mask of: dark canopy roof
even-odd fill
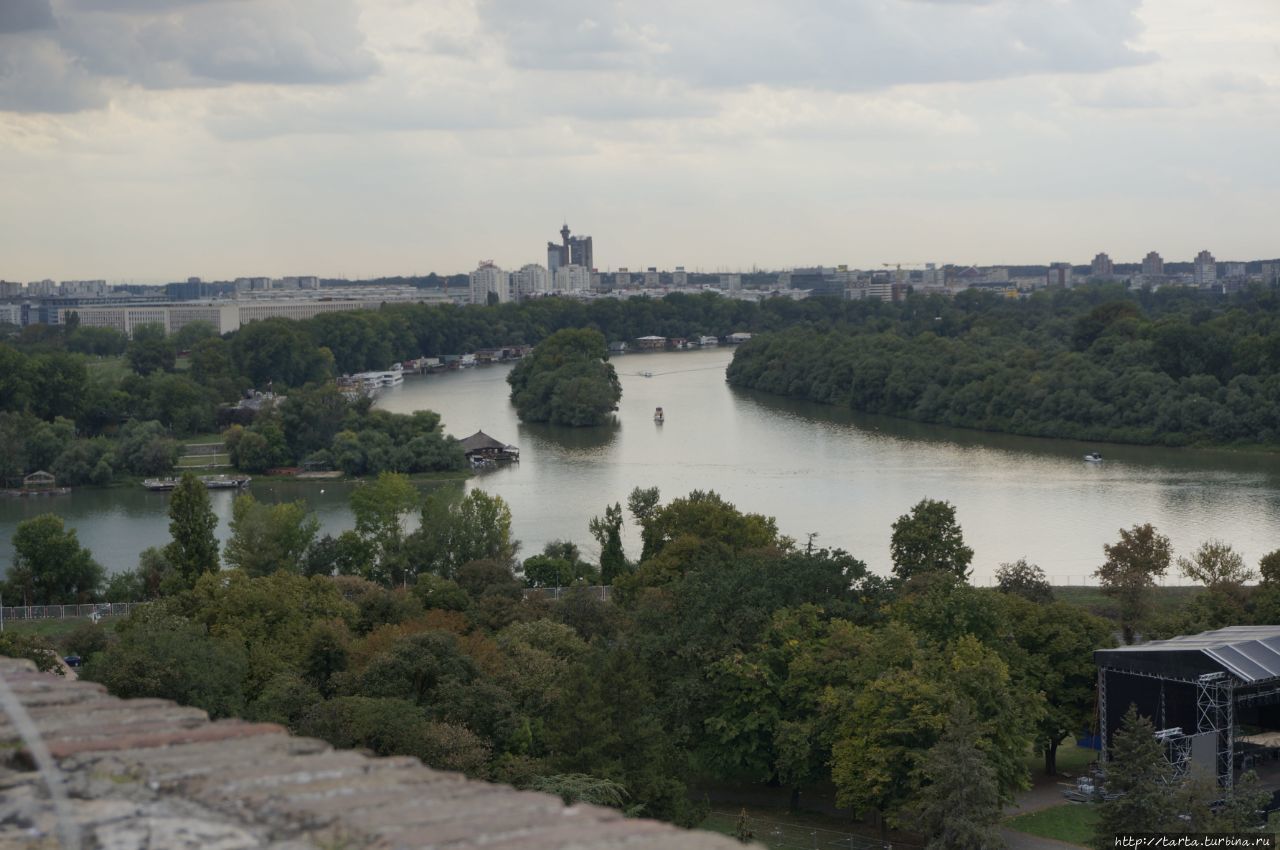
[[[1191,679],[1207,673],[1224,672],[1243,684],[1253,684],[1280,678],[1280,626],[1264,625],[1260,626],[1237,626],[1137,645],[1095,651],[1094,660],[1098,666],[1128,670],[1179,679]]]
[[[460,441],[460,445],[465,453],[470,453],[483,450],[503,450],[507,448],[505,444],[493,438],[481,431],[477,431],[476,433]]]

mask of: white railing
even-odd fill
[[[127,616],[135,607],[147,603],[137,602],[129,603],[104,603],[26,606],[0,606],[0,622],[11,622],[53,619],[97,618],[120,616]]]

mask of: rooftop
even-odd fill
[[[156,699],[121,700],[107,695],[101,686],[37,672],[30,662],[0,658],[0,674],[25,708],[65,778],[71,814],[85,848],[200,850],[344,848],[485,850],[731,850],[742,845],[726,837],[623,816],[616,810],[588,805],[565,806],[557,797],[467,779],[459,774],[432,770],[410,757],[376,758],[354,751],[336,750],[320,740],[294,737],[275,724],[225,720],[210,722],[203,711]],[[0,716],[0,847],[55,847],[59,826],[45,786],[8,715]]]
[[[1182,679],[1192,679],[1208,673],[1225,673],[1243,684],[1256,684],[1280,678],[1280,625],[1237,626],[1147,643],[1095,651],[1094,658],[1098,666],[1123,669]]]

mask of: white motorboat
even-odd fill
[[[1103,457],[1100,452],[1095,451],[1084,455],[1084,460],[1087,462],[1096,463],[1100,463],[1103,461]]]

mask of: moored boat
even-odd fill
[[[654,415],[654,421],[660,424],[665,421],[665,417],[664,412],[662,407],[656,407]]]
[[[1103,461],[1103,457],[1100,452],[1095,451],[1084,455],[1084,459],[1086,462],[1099,463]]]
[[[240,475],[206,475],[199,478],[206,488],[211,490],[224,489],[240,489],[248,486],[252,479],[248,476]],[[180,478],[172,477],[144,479],[142,483],[145,488],[152,491],[165,492],[174,490],[180,482]]]

